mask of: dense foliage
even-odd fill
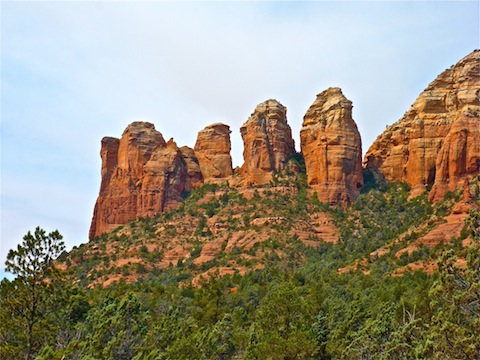
[[[265,206],[276,210],[275,215],[291,219],[279,226],[272,239],[257,246],[256,250],[267,255],[246,265],[253,269],[246,273],[212,277],[197,286],[192,285],[192,275],[197,269],[190,259],[176,266],[151,270],[130,267],[128,271],[137,271],[138,280],[131,283],[122,280],[107,287],[86,285],[94,278],[84,275],[105,259],[88,257],[82,247],[59,259],[76,263],[70,272],[57,272],[50,261],[42,262],[41,271],[50,275],[35,279],[37,272],[19,276],[13,281],[3,280],[0,286],[0,358],[75,359],[442,359],[479,359],[480,352],[480,259],[478,211],[471,211],[461,236],[472,239],[468,247],[458,246],[459,239],[433,249],[422,249],[400,258],[389,254],[373,259],[371,253],[383,246],[397,247],[393,241],[401,234],[410,234],[404,241],[414,241],[418,235],[411,229],[450,210],[457,194],[434,207],[423,196],[409,200],[405,184],[391,184],[381,190],[373,189],[361,195],[353,206],[346,210],[330,210],[314,196],[307,196],[304,179],[299,178],[295,184],[299,191],[291,194],[268,193],[248,200],[231,191],[209,202],[199,204],[198,199],[219,188],[207,186],[188,195],[181,208],[152,219],[136,220],[133,235],[115,240],[132,246],[155,233],[155,223],[193,214],[196,229],[191,241],[196,243],[191,258],[198,256],[202,238],[211,237],[203,219],[243,206],[247,209],[239,220],[231,218],[229,226],[251,227],[257,210]],[[287,235],[290,225],[317,211],[329,211],[341,232],[341,241],[336,244],[322,243],[316,247],[308,247]],[[43,301],[29,342],[20,327],[31,300],[26,293],[28,284],[35,284]],[[422,271],[406,272],[401,276],[392,276],[395,269],[418,259],[438,262],[438,270],[429,275]],[[204,271],[232,260],[228,257],[239,256],[239,250],[222,255],[202,267]],[[139,246],[140,257],[151,262],[157,261],[157,254]],[[94,241],[92,246],[102,247],[113,238],[106,237]],[[49,251],[34,241],[31,247],[39,246],[37,256]],[[282,258],[274,254],[278,248],[285,252]],[[365,258],[364,266],[351,266]],[[338,272],[349,265],[350,271]],[[288,181],[279,177],[276,182]]]

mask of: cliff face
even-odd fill
[[[191,148],[179,148],[171,139],[167,144],[160,133],[154,129],[153,124],[142,122],[134,122],[127,127],[120,140],[108,137],[103,139],[101,152],[102,162],[102,181],[99,196],[96,203],[89,236],[93,238],[139,217],[150,216],[175,206],[181,201],[181,196],[184,191],[188,191],[202,183],[202,178],[199,166]]]
[[[257,106],[251,116],[240,129],[244,145],[244,165],[238,170],[239,176],[233,176],[229,126],[219,123],[208,126],[199,132],[194,150],[185,146],[179,148],[172,139],[167,143],[152,123],[134,122],[127,127],[120,139],[104,137],[100,151],[102,162],[100,193],[95,206],[89,237],[96,237],[138,217],[151,216],[178,205],[184,192],[192,190],[204,183],[220,183],[230,180],[232,185],[245,187],[269,184],[275,173],[285,170],[287,158],[295,154],[294,142],[286,117],[286,108],[275,100],[267,100]],[[441,199],[448,192],[462,187],[466,180],[480,174],[480,51],[474,51],[437,77],[418,98],[401,120],[386,129],[371,146],[365,157],[365,167],[375,179],[406,182],[412,187],[412,197],[421,193],[429,186],[433,186],[428,197],[434,201]],[[361,138],[352,116],[352,103],[344,96],[339,88],[330,88],[319,94],[305,115],[300,135],[302,152],[304,156],[309,186],[317,192],[320,201],[332,205],[346,206],[355,200],[363,183],[361,160]]]
[[[218,123],[207,126],[199,132],[194,149],[195,155],[197,157],[204,180],[207,183],[212,183],[223,182],[227,180],[231,177],[233,172],[232,167],[232,159],[230,154],[231,148],[230,134],[231,132],[229,126],[223,124]]]
[[[316,190],[320,201],[333,205],[339,204],[345,206],[354,201],[359,194],[359,190],[363,184],[361,156],[362,155],[360,134],[352,117],[352,102],[346,99],[339,88],[330,88],[317,95],[316,99],[305,115],[300,134],[301,148],[305,161],[308,183],[312,188]]]
[[[435,201],[439,200],[444,197],[447,192],[461,188],[465,180],[480,173],[480,115],[477,110],[477,115],[471,117],[461,116],[455,120],[449,132],[445,138],[442,146],[436,160],[436,176],[434,184],[429,195],[429,199]]]
[[[272,180],[274,172],[281,171],[285,168],[286,161],[291,155],[295,154],[295,148],[290,126],[288,125],[286,117],[286,108],[281,104],[275,100],[267,100],[256,107],[254,112],[244,125],[240,129],[244,145],[244,163],[240,170],[246,186],[267,184]]]
[[[365,166],[390,181],[403,181],[412,186],[412,197],[424,192],[427,185],[433,185],[430,197],[433,201],[443,197],[447,191],[453,190],[462,186],[464,178],[480,172],[480,141],[478,136],[480,125],[480,51],[475,51],[461,60],[454,66],[440,74],[420,95],[410,109],[401,120],[386,129],[371,146],[365,157]]]

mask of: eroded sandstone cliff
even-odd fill
[[[96,203],[89,236],[93,238],[111,230],[136,218],[155,215],[157,213],[176,206],[181,199],[182,193],[188,191],[202,183],[202,177],[198,162],[192,150],[186,147],[178,148],[173,139],[166,143],[160,132],[156,131],[153,124],[142,122],[134,122],[127,127],[120,140],[115,138],[107,137],[102,140],[101,156],[102,160],[102,179],[99,196]]]
[[[386,129],[371,146],[365,157],[365,166],[378,175],[382,175],[389,181],[398,181],[407,182],[412,188],[412,196],[420,195],[428,186],[433,185],[430,195],[430,199],[437,200],[443,197],[447,191],[456,189],[462,186],[464,177],[480,174],[480,51],[474,51],[449,69],[445,70],[423,91],[403,118]]]
[[[240,170],[243,180],[244,185],[248,186],[265,184],[271,181],[274,173],[283,170],[289,157],[295,154],[295,148],[290,126],[288,125],[286,115],[286,108],[276,100],[267,100],[256,107],[254,112],[244,125],[240,129],[244,145],[244,163]]]
[[[300,135],[302,152],[304,157],[309,185],[316,190],[320,201],[333,205],[339,204],[345,206],[354,201],[359,194],[359,190],[363,184],[362,171],[362,160],[361,139],[356,125],[352,117],[352,103],[344,96],[339,88],[330,88],[317,95],[316,99],[305,114]]]
[[[219,123],[208,126],[199,132],[194,149],[185,146],[179,148],[172,139],[167,143],[160,132],[156,131],[153,124],[136,121],[127,127],[120,139],[109,137],[102,139],[101,153],[102,163],[100,193],[96,203],[89,236],[96,237],[138,217],[151,216],[178,205],[184,193],[205,183],[222,183],[228,180],[231,185],[245,187],[269,184],[276,172],[284,171],[288,160],[295,152],[291,129],[287,122],[285,107],[276,100],[267,100],[256,107],[254,112],[240,129],[244,145],[244,165],[233,175],[229,126]],[[378,137],[365,156],[365,166],[372,178],[406,182],[412,187],[412,196],[418,195],[431,185],[430,199],[435,201],[445,196],[446,192],[461,188],[466,180],[480,174],[480,51],[474,51],[437,77],[418,98],[404,117]],[[339,204],[345,207],[356,199],[363,184],[361,160],[361,138],[352,116],[352,103],[344,96],[339,88],[330,88],[319,94],[305,115],[300,135],[302,152],[304,156],[309,186],[317,192],[319,200],[333,206]]]

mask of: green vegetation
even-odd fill
[[[64,313],[69,310],[60,308],[63,302],[65,293],[69,291],[66,274],[56,269],[51,263],[64,249],[62,237],[57,230],[48,234],[38,226],[33,233],[29,232],[24,236],[22,244],[15,250],[10,250],[7,256],[6,270],[17,276],[12,282],[5,279],[1,282],[0,313],[0,321],[2,325],[0,329],[0,358],[15,358],[19,356],[26,359],[32,359],[41,346],[43,339],[48,337],[53,332],[59,330],[64,320]]]
[[[383,184],[363,193],[349,209],[329,209],[306,191],[305,178],[292,174],[278,174],[271,185],[258,189],[248,198],[227,186],[207,185],[188,194],[179,208],[150,219],[140,219],[60,256],[57,263],[71,268],[70,272],[58,271],[51,261],[64,249],[57,231],[47,236],[41,228],[26,236],[26,242],[8,255],[7,268],[18,276],[14,281],[3,280],[0,289],[0,358],[9,359],[315,359],[480,359],[480,215],[473,209],[465,222],[461,238],[434,248],[420,247],[409,255],[395,256],[400,244],[394,241],[403,235],[403,243],[412,243],[439,221],[441,214],[449,213],[459,194],[455,193],[433,207],[424,195],[408,200],[409,188],[404,184]],[[311,215],[327,213],[341,234],[338,243],[326,243],[312,233],[302,240],[298,234],[307,230]],[[429,275],[421,271],[404,272],[402,276],[392,276],[400,267],[418,260],[438,263],[438,270]],[[171,238],[190,253],[175,265],[164,264]],[[197,264],[205,245],[225,235],[221,250],[210,260]],[[238,271],[193,282],[196,275],[223,267],[250,269],[242,276]],[[261,239],[247,248],[239,240]],[[234,235],[240,238],[231,249],[225,248]],[[118,280],[103,288],[102,283],[113,277]],[[373,256],[379,248],[390,249],[385,254]],[[286,192],[273,187],[293,184]],[[465,248],[460,241],[468,237],[472,243]],[[56,247],[42,245],[48,238]],[[304,241],[313,241],[317,246],[307,246]],[[31,289],[41,301],[32,299]],[[300,168],[302,159],[293,159]],[[339,268],[351,269],[340,273]]]

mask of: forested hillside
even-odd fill
[[[480,357],[480,251],[479,178],[469,184],[470,197],[466,200],[461,190],[448,194],[443,201],[433,205],[423,195],[409,200],[409,186],[400,183],[376,184],[366,177],[367,190],[347,209],[329,209],[307,188],[304,173],[285,172],[265,186],[239,191],[224,185],[206,185],[186,195],[180,207],[151,218],[139,219],[62,255],[54,263],[48,257],[28,274],[20,273],[14,281],[3,280],[1,284],[0,358],[75,359],[366,359],[445,358],[476,359]],[[445,224],[460,203],[468,206],[459,235],[437,243],[420,241]],[[19,250],[10,254],[9,261],[23,259],[18,268],[27,267],[32,258]],[[318,233],[318,222],[335,229],[332,233]],[[32,252],[34,258],[52,247],[44,246]],[[35,248],[35,233],[23,249]],[[291,159],[301,170],[301,159]],[[50,238],[58,244],[58,235]]]

